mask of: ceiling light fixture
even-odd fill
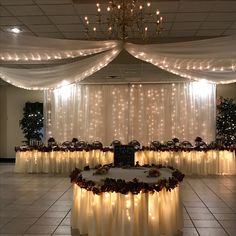
[[[12,27],[14,28],[10,28],[9,31],[14,33],[18,33],[23,32],[21,31],[23,30],[18,27]]]
[[[162,23],[162,18],[158,9],[153,10],[149,1],[141,0],[111,0],[106,4],[96,4],[97,9],[96,20],[92,19],[92,17],[84,16],[85,32],[89,38],[96,38],[96,34],[101,31],[107,39],[120,39],[125,40],[128,38],[139,38],[146,39],[151,36],[154,37],[159,34],[163,30]],[[154,34],[150,35],[151,31]]]

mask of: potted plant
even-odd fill
[[[26,138],[23,142],[30,146],[38,145],[38,144],[42,142],[43,132],[42,133],[44,117],[43,116],[43,104],[38,102],[33,103],[27,102],[23,110],[23,117],[19,122],[19,124],[24,134],[25,139]]]

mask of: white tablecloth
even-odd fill
[[[214,150],[210,150],[206,152],[202,151],[192,151],[188,152],[182,151],[174,152],[176,151],[154,151],[146,150],[144,151],[139,151],[135,152],[135,162],[138,161],[140,165],[147,164],[161,164],[173,166],[186,174],[197,174],[202,175],[215,174],[236,175],[236,161],[235,152]],[[16,152],[16,158],[15,171],[21,173],[69,173],[76,167],[82,169],[87,165],[93,167],[98,164],[108,164],[113,162],[113,152],[104,152],[100,150],[84,151],[62,151],[42,152],[36,150],[32,151],[20,151]]]
[[[182,207],[180,203],[179,187],[174,188],[170,193],[164,187],[160,192],[150,193],[140,193],[136,195],[130,193],[125,195],[120,193],[111,192],[107,192],[97,195],[92,192],[79,187],[77,184],[74,184],[73,203],[71,218],[71,227],[79,230],[80,234],[88,234],[88,236],[156,236],[163,235],[170,236],[175,235],[178,231],[182,230],[183,222]],[[130,176],[130,180],[138,176],[133,175],[132,170],[127,170]],[[126,175],[121,173],[121,177]],[[106,179],[106,175],[101,177]],[[110,178],[113,176],[107,176]]]

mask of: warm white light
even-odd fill
[[[17,27],[13,27],[15,28],[10,28],[12,29],[8,30],[14,33],[19,33],[23,31],[19,28]]]

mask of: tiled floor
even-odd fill
[[[13,236],[26,235],[30,236],[63,235],[78,235],[77,231],[71,231],[70,224],[70,214],[72,198],[72,188],[68,176],[40,174],[13,174],[13,164],[0,164],[0,236]],[[183,236],[193,236],[197,235],[204,236],[223,236],[227,235],[236,236],[236,176],[223,176],[217,177],[212,176],[208,177],[186,177],[182,185],[182,195],[184,210],[184,223],[185,227],[183,231]]]

